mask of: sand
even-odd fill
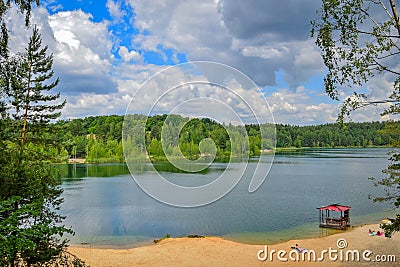
[[[379,230],[379,224],[354,227],[350,230],[325,237],[300,240],[293,240],[280,244],[270,245],[252,245],[239,243],[216,237],[194,238],[170,238],[153,245],[128,249],[114,249],[92,248],[81,246],[73,246],[67,249],[93,267],[100,266],[201,266],[399,266],[400,260],[400,233],[395,234],[392,238],[388,238],[368,235],[368,229]],[[316,253],[316,261],[308,261],[306,253],[304,262],[301,255],[296,253],[290,248],[296,244]],[[375,256],[379,254],[386,256],[394,255],[397,262],[384,263],[375,261]],[[286,262],[279,260],[275,252],[272,259],[270,254],[272,250],[283,250],[281,259],[287,258]],[[351,250],[358,250],[360,257],[360,262],[352,261]],[[322,251],[331,249],[331,258],[337,257],[336,261],[330,259],[328,253],[324,254],[324,259],[319,261]],[[338,239],[345,239],[347,247],[339,249],[337,243]],[[266,246],[268,250],[268,258],[264,261],[258,260],[258,253],[261,258],[266,255],[258,251],[265,251]],[[372,255],[365,255],[372,261],[368,262],[362,258],[365,250],[371,251]],[[350,262],[346,262],[346,254],[349,254]],[[297,255],[299,255],[299,261],[293,261]],[[343,261],[339,260],[342,253]]]
[[[77,158],[73,159],[75,158],[70,158],[69,160],[68,158],[68,162],[69,164],[73,163],[77,163],[81,164],[85,163],[86,160],[81,158]]]

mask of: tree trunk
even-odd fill
[[[27,86],[27,91],[25,108],[25,112],[23,121],[23,125],[21,137],[21,152],[23,151],[26,137],[27,120],[29,104],[30,90],[31,75],[32,71],[32,66],[29,66],[29,70]]]
[[[397,13],[394,0],[390,0],[390,4],[392,9],[393,14],[396,25],[397,30],[400,37],[400,22],[399,17]]]

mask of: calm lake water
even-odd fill
[[[151,198],[138,187],[124,164],[78,165],[59,165],[65,201],[61,213],[67,216],[65,224],[72,227],[77,234],[71,238],[71,243],[79,244],[83,243],[93,246],[134,246],[149,243],[168,234],[174,237],[186,236],[190,234],[222,236],[229,239],[247,243],[262,244],[270,244],[296,238],[302,238],[327,235],[336,231],[318,228],[319,213],[316,207],[334,203],[339,203],[351,206],[351,221],[353,225],[376,222],[387,216],[394,216],[386,203],[374,203],[368,199],[368,194],[378,194],[382,189],[374,187],[368,177],[382,177],[381,170],[387,167],[388,149],[312,149],[291,153],[276,155],[269,175],[260,188],[254,193],[247,193],[251,177],[246,173],[236,187],[228,195],[213,203],[199,208],[179,208],[166,205]],[[157,167],[169,180],[181,185],[192,186],[208,183],[219,176],[226,167],[227,163],[213,163],[208,170],[198,174],[178,173],[168,165],[159,163]],[[145,165],[137,165],[138,173],[146,179],[152,179],[157,174]],[[263,156],[262,160],[267,163],[272,160],[270,156]],[[254,168],[256,162],[250,162],[249,167]]]

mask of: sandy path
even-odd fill
[[[353,266],[357,265],[364,266],[399,266],[400,258],[400,233],[395,234],[391,239],[368,235],[368,229],[380,230],[378,225],[367,225],[356,227],[349,231],[325,237],[301,240],[294,240],[279,244],[268,246],[268,251],[275,250],[283,250],[287,251],[283,258],[287,258],[287,262],[279,261],[275,252],[272,260],[269,258],[262,262],[257,258],[258,251],[266,249],[264,245],[250,245],[233,242],[217,237],[195,238],[174,238],[166,239],[157,244],[148,246],[128,249],[109,249],[78,247],[70,247],[69,251],[82,259],[91,266],[110,266],[114,267],[123,266],[328,266]],[[342,251],[344,260],[347,251],[358,249],[360,253],[361,262],[331,261],[326,253],[323,261],[315,262],[292,261],[288,256],[297,257],[290,248],[296,244],[316,252],[316,259],[321,258],[321,250],[329,250],[329,246],[334,250]],[[379,263],[375,261],[367,262],[363,261],[362,254],[366,248],[374,253],[368,257],[373,261],[378,253],[395,256],[397,263]],[[337,239],[344,238],[349,246],[340,250],[337,245]],[[332,256],[340,256],[340,252],[333,252]]]

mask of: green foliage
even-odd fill
[[[386,128],[381,131],[383,134],[394,135],[398,137],[393,140],[392,145],[395,150],[389,154],[391,154],[389,159],[390,161],[388,168],[382,171],[387,176],[380,180],[375,179],[377,178],[370,178],[373,182],[375,186],[381,186],[384,190],[384,195],[378,196],[370,196],[374,202],[379,202],[388,201],[392,203],[396,209],[400,208],[400,154],[398,150],[400,147],[400,127],[393,122],[386,124]],[[393,224],[384,226],[385,234],[386,236],[391,237],[394,232],[400,231],[400,214],[398,214]]]
[[[345,87],[354,89],[353,96],[344,100],[343,106],[338,118],[339,122],[343,122],[344,117],[349,115],[352,110],[371,104],[392,103],[383,114],[397,114],[400,110],[400,72],[397,72],[400,52],[398,41],[400,37],[400,27],[394,1],[390,0],[387,7],[383,1],[365,0],[322,0],[322,7],[318,14],[320,19],[312,21],[312,36],[316,35],[316,44],[320,47],[323,60],[328,72],[324,79],[325,88],[330,97],[337,100],[340,94],[339,90],[347,93]],[[366,94],[365,86],[370,78],[383,73],[391,74],[393,85],[393,90],[389,98],[369,101]]]
[[[29,24],[31,13],[32,7],[35,5],[39,6],[40,2],[39,0],[3,0],[1,1],[0,2],[0,22],[2,22],[2,19],[5,12],[11,7],[11,3],[13,3],[18,7],[20,12],[25,15],[25,25],[28,26]]]
[[[161,142],[154,138],[148,146],[147,150],[149,155],[153,157],[165,157],[162,146]]]
[[[74,233],[69,229],[65,228],[61,223],[64,218],[57,213],[62,202],[60,196],[62,192],[53,174],[53,166],[47,163],[48,155],[29,142],[21,153],[20,144],[8,143],[6,147],[2,141],[3,148],[0,163],[0,240],[0,262],[4,265],[21,263],[28,264],[39,264],[55,262],[59,257],[61,252],[65,249],[67,240],[61,238],[66,233]]]
[[[54,128],[48,123],[53,119],[58,118],[61,114],[58,110],[64,107],[65,101],[58,103],[53,102],[59,98],[59,94],[51,94],[50,92],[58,83],[58,79],[53,79],[54,73],[52,69],[53,55],[47,55],[47,46],[42,47],[41,37],[35,25],[27,47],[25,52],[11,58],[5,65],[9,66],[3,79],[7,80],[6,85],[3,89],[6,98],[3,102],[8,113],[14,121],[9,127],[15,126],[13,132],[18,134],[12,137],[16,139],[20,138],[21,144],[21,149],[24,149],[24,144],[27,139],[44,142],[48,142],[45,139],[50,137],[51,131]],[[22,128],[21,132],[18,131]]]
[[[152,158],[165,158],[165,153],[176,158],[182,152],[185,157],[195,159],[201,157],[201,140],[211,140],[215,143],[205,142],[208,152],[215,148],[217,157],[226,157],[231,155],[235,157],[260,155],[261,150],[272,150],[276,147],[280,148],[299,147],[357,147],[390,146],[397,136],[381,132],[388,123],[383,122],[353,123],[347,123],[345,129],[338,124],[330,124],[311,126],[276,125],[276,141],[275,137],[275,128],[270,125],[247,125],[243,127],[231,125],[221,125],[207,118],[190,120],[177,115],[170,116],[166,122],[166,115],[148,117],[141,115],[133,115],[125,121],[125,127],[132,129],[129,136],[124,139],[125,145],[130,147],[127,157],[133,160],[143,158],[147,150]],[[61,121],[56,124],[60,129],[57,133],[62,144],[63,150],[68,151],[70,157],[74,157],[76,151],[77,157],[84,157],[90,162],[123,162],[122,139],[121,132],[114,137],[110,132],[111,124],[117,125],[121,130],[124,116],[112,116],[108,120],[106,116],[92,117],[67,121]],[[101,130],[102,134],[97,129],[109,129],[105,132]],[[144,132],[140,133],[137,129],[143,128]],[[100,135],[104,136],[108,139],[99,138]],[[98,127],[104,122],[104,127]],[[202,155],[212,154],[206,152]],[[393,125],[399,126],[399,122]],[[263,139],[260,131],[263,131]],[[245,140],[248,135],[248,142]]]
[[[341,92],[347,93],[344,88],[350,88],[354,90],[353,95],[344,100],[341,111],[338,117],[338,122],[343,123],[345,116],[349,116],[351,111],[367,105],[390,104],[386,106],[383,115],[400,113],[400,73],[398,69],[399,65],[400,47],[398,43],[400,36],[400,20],[396,8],[394,0],[385,1],[365,0],[322,0],[322,7],[319,12],[320,18],[312,22],[313,27],[311,34],[316,36],[316,43],[321,49],[322,57],[328,72],[324,80],[326,91],[330,97],[337,100]],[[393,201],[395,208],[399,208],[400,204],[399,193],[400,186],[399,175],[399,155],[393,152],[388,168],[383,171],[388,177],[378,181],[372,178],[376,186],[383,186],[386,192],[385,196],[375,197],[373,201]],[[390,95],[377,100],[368,100],[365,88],[372,76],[387,74],[392,83],[392,90]],[[398,147],[399,137],[399,124],[394,122],[386,132],[392,137],[392,146]],[[394,232],[400,230],[397,222],[386,228],[385,234],[389,236]],[[364,145],[369,145],[373,140],[367,138],[358,143]],[[382,135],[377,141],[382,142]]]
[[[62,192],[54,175],[53,167],[48,162],[60,161],[60,155],[65,154],[64,150],[52,142],[53,126],[49,121],[56,118],[61,114],[57,111],[64,106],[65,102],[58,104],[53,102],[59,98],[59,94],[51,94],[50,90],[57,85],[58,79],[51,81],[53,77],[52,64],[52,56],[47,56],[47,47],[43,47],[38,29],[34,27],[33,32],[25,52],[11,57],[7,54],[1,54],[1,67],[0,86],[2,109],[0,121],[1,133],[0,148],[2,152],[0,159],[0,262],[1,266],[45,266],[56,265],[66,258],[63,255],[68,240],[63,235],[74,233],[71,229],[65,228],[62,224],[63,218],[58,212],[63,201],[60,196]],[[78,264],[79,260],[73,260],[73,265]]]
[[[106,116],[88,117],[84,119],[76,119],[68,121],[58,121],[54,126],[59,130],[52,135],[52,138],[57,141],[68,154],[70,158],[85,158],[89,162],[123,162],[122,139],[121,131],[122,133],[123,116],[110,115],[112,116]]]

